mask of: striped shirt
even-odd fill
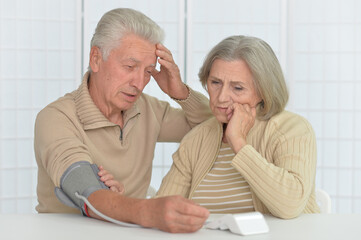
[[[231,164],[232,160],[235,155],[228,144],[222,142],[221,148],[212,168],[202,181],[195,191],[192,198],[193,201],[206,208],[212,213],[237,213],[254,211],[253,203],[249,185],[242,176]]]

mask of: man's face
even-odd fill
[[[96,80],[93,84],[96,92],[96,99],[95,99],[106,112],[115,110],[118,111],[124,111],[131,108],[136,101],[138,99],[144,88],[150,80],[151,74],[155,68],[157,58],[155,53],[156,47],[155,45],[135,35],[127,35],[122,40],[119,46],[111,51],[106,61],[101,56],[94,69],[92,66],[93,73],[97,75]]]

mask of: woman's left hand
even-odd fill
[[[99,166],[99,170],[98,174],[100,178],[101,181],[114,192],[118,192],[119,194],[123,194],[125,191],[124,185],[116,180],[115,181],[113,175],[103,168],[103,166]]]
[[[229,145],[231,146],[232,150],[237,154],[241,148],[246,145],[246,139],[248,134],[250,130],[253,126],[255,122],[256,114],[256,107],[251,107],[247,104],[233,103],[227,110],[227,114],[228,122],[227,127],[225,132],[225,136]]]

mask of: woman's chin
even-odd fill
[[[216,116],[216,119],[221,123],[227,123],[230,121],[228,121],[226,116]]]

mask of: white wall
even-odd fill
[[[226,36],[238,34],[257,36],[267,41],[275,51],[284,70],[291,95],[290,101],[287,108],[304,116],[312,123],[316,133],[318,145],[318,163],[316,185],[330,192],[333,202],[333,211],[342,213],[361,212],[361,184],[361,155],[361,108],[359,104],[361,98],[361,1],[352,0],[168,0],[30,0],[0,0],[0,213],[33,212],[36,204],[36,165],[33,152],[33,123],[38,111],[52,101],[77,87],[87,66],[90,39],[99,18],[108,10],[118,7],[130,7],[142,11],[165,29],[166,35],[165,45],[170,48],[181,70],[183,78],[191,87],[205,93],[197,79],[198,70],[208,50]],[[161,179],[171,166],[171,155],[177,148],[177,144],[161,144],[157,145],[154,163],[152,185],[159,187]],[[170,100],[158,88],[153,80],[145,91],[162,99]]]

